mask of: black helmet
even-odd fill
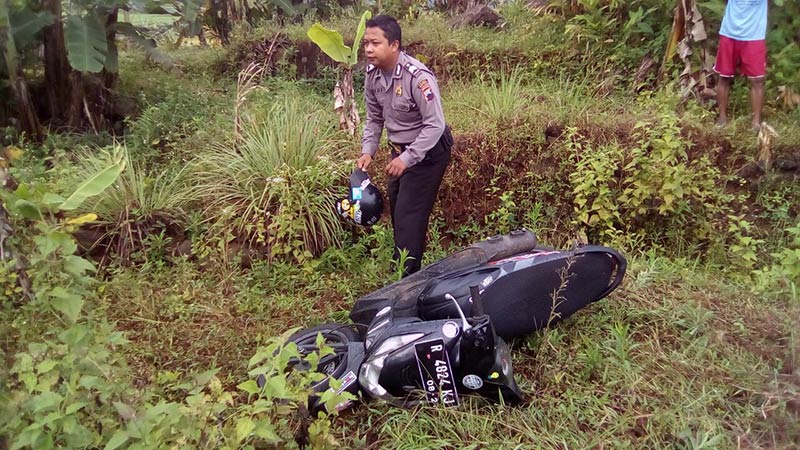
[[[343,217],[351,220],[358,225],[370,226],[376,223],[380,219],[383,209],[383,197],[378,187],[373,184],[366,172],[356,167],[350,177],[350,191],[348,197],[339,199],[336,204],[337,212]]]

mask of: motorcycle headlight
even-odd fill
[[[379,322],[374,323],[367,332],[366,337],[365,344],[365,348],[369,350],[377,337],[379,335],[378,331],[380,330],[390,323],[390,318],[385,318]],[[387,306],[383,308],[377,312],[374,321],[390,312],[391,308]]]
[[[393,398],[380,384],[380,376],[385,363],[386,358],[394,351],[408,345],[424,336],[424,333],[412,333],[407,335],[394,336],[385,340],[368,359],[362,365],[359,371],[359,382],[364,390],[373,397],[392,402]]]

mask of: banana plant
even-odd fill
[[[353,137],[360,122],[358,110],[355,100],[352,71],[357,62],[360,45],[365,31],[366,23],[372,16],[371,11],[365,11],[362,15],[358,26],[352,48],[344,44],[344,40],[341,34],[337,31],[326,28],[319,23],[312,25],[307,32],[308,37],[328,56],[339,64],[339,77],[333,90],[334,104],[334,110],[339,116],[340,128],[347,131]]]
[[[118,21],[118,11],[131,9],[141,11],[155,4],[166,4],[173,0],[73,0],[67,3],[60,0],[0,0],[0,77],[8,79],[13,101],[18,111],[19,127],[35,140],[39,140],[43,133],[36,111],[47,110],[46,116],[55,123],[80,128],[90,125],[96,131],[107,126],[110,109],[109,97],[97,93],[113,89],[118,72],[116,37],[123,34],[140,46],[153,61],[170,70],[176,69],[170,59],[156,48],[154,41],[148,39],[132,24]],[[32,73],[21,66],[24,61],[34,68],[33,73],[44,73],[44,94],[33,98],[28,92],[24,73]],[[203,0],[174,0],[183,3],[182,20],[199,27],[199,7]],[[103,86],[102,91],[94,90],[92,86]],[[28,54],[28,58],[20,58],[21,54]],[[37,59],[34,54],[42,55]]]
[[[52,19],[35,13],[21,17],[12,13],[7,0],[0,0],[0,57],[0,61],[4,61],[4,68],[7,75],[14,100],[17,106],[19,118],[22,130],[27,133],[35,140],[41,140],[42,130],[26,83],[18,59],[18,42],[25,43]]]

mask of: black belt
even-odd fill
[[[389,143],[392,157],[394,158],[396,157],[405,150],[408,144],[401,144],[390,142]]]
[[[452,135],[449,126],[446,126],[445,131],[435,146],[428,151],[433,151],[443,143],[442,147],[448,147],[452,146]],[[393,158],[399,156],[399,154],[403,152],[409,144],[404,144],[396,143],[389,141],[389,145],[391,150],[391,154]]]

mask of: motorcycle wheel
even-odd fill
[[[348,345],[353,342],[360,342],[359,334],[349,325],[333,323],[328,323],[301,330],[293,334],[288,338],[286,343],[294,342],[297,346],[300,354],[304,356],[318,350],[316,343],[317,334],[321,333],[325,344],[333,349],[334,353],[324,357],[318,362],[317,372],[325,374],[327,376],[311,386],[313,392],[322,393],[330,388],[330,378],[338,379],[343,376],[348,368]],[[307,408],[314,413],[323,409],[324,405],[319,402],[319,397],[315,395],[310,395]],[[311,369],[307,362],[299,360],[290,361],[289,371],[307,371]],[[344,390],[356,395],[359,385],[354,379],[349,387]],[[256,380],[259,387],[263,387],[266,382],[264,375],[259,375]],[[344,408],[349,407],[349,402]]]
[[[342,377],[347,369],[348,343],[359,340],[359,334],[349,325],[333,323],[320,325],[299,331],[290,336],[287,342],[295,342],[301,355],[306,355],[318,350],[316,342],[317,335],[321,333],[325,344],[333,349],[334,353],[324,357],[319,361],[317,372],[325,374],[326,378],[311,386],[315,392],[323,392],[330,387],[329,379]],[[293,366],[293,370],[310,370],[308,364],[304,362],[299,362]]]

